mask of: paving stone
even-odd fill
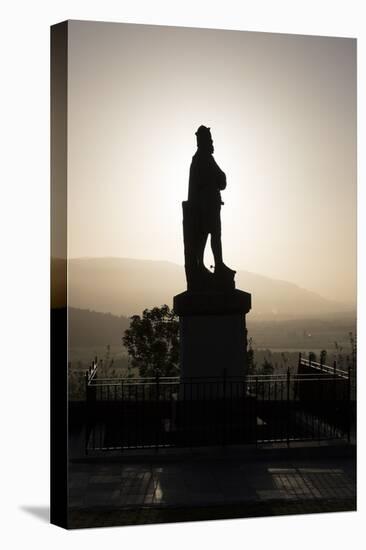
[[[101,506],[136,506],[195,506],[207,504],[213,504],[269,502],[298,503],[312,502],[320,508],[323,502],[337,502],[341,499],[351,499],[355,497],[355,465],[351,459],[336,459],[326,462],[322,460],[280,461],[244,463],[240,460],[210,460],[198,462],[186,458],[175,464],[165,463],[163,456],[159,464],[123,464],[96,463],[71,465],[70,470],[69,501],[71,507],[85,509]]]

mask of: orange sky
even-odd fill
[[[356,40],[348,39],[106,23],[71,21],[69,28],[69,82],[68,232],[70,256],[112,256],[166,260],[184,264],[180,202],[187,198],[189,165],[195,150],[195,132],[200,123],[211,127],[215,148],[215,159],[227,175],[228,186],[223,195],[222,219],[224,259],[229,266],[293,282],[329,298],[353,302],[355,298],[356,248]]]

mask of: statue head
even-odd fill
[[[211,129],[202,125],[198,128],[198,129],[195,134],[197,139],[197,146],[199,150],[204,151],[209,153],[213,153],[214,151],[213,142],[210,130]]]

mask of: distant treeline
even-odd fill
[[[253,347],[257,349],[310,350],[331,350],[335,349],[335,342],[339,346],[346,348],[350,348],[349,332],[356,333],[356,321],[355,317],[347,315],[332,316],[330,315],[323,318],[313,319],[298,319],[275,321],[251,322],[248,315],[248,335],[253,339]]]
[[[308,318],[274,321],[252,321],[249,314],[247,318],[248,336],[253,339],[253,348],[287,350],[309,350],[334,349],[335,342],[344,347],[349,346],[349,332],[356,333],[356,320],[354,316],[348,315],[330,315],[315,319]],[[70,330],[69,335],[71,348],[92,348],[109,346],[122,348],[122,337],[125,330],[130,326],[130,321],[127,317],[74,308],[69,308],[69,314]]]

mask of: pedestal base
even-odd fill
[[[182,382],[188,382],[191,378],[198,388],[205,380],[208,385],[217,382],[217,387],[222,386],[223,380],[238,384],[246,372],[246,355],[247,345],[245,316],[251,308],[251,295],[238,289],[223,293],[201,293],[185,292],[174,297],[174,309],[180,318],[180,353],[181,375]],[[222,389],[218,392],[222,395]]]
[[[181,375],[183,379],[189,377],[201,378],[210,377],[243,377],[245,373],[246,361],[246,335],[245,316],[238,314],[234,315],[190,316],[184,316],[180,318],[180,332],[181,348],[180,352],[181,366]]]

